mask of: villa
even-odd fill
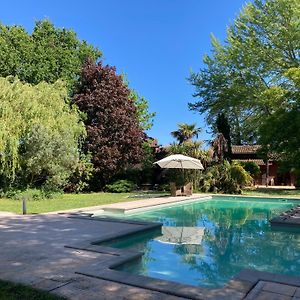
[[[267,171],[267,163],[262,157],[259,153],[260,145],[232,145],[232,160],[240,162],[253,162],[257,164],[260,168],[260,174],[254,177],[255,185],[266,185]],[[295,186],[295,175],[290,172],[281,173],[279,169],[279,161],[274,157],[268,160],[269,174],[269,180],[268,185],[285,186]]]

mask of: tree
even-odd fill
[[[226,150],[228,151],[224,151],[224,158],[230,161],[231,159],[232,154],[231,141],[230,126],[227,118],[224,113],[220,113],[222,114],[218,114],[216,121],[216,128],[218,133],[222,134],[226,141],[227,145]]]
[[[228,141],[227,141],[222,133],[218,133],[215,139],[212,141],[213,153],[214,160],[217,162],[223,163],[224,160],[226,155],[228,152]]]
[[[2,188],[6,188],[14,184],[20,184],[23,186],[43,186],[51,189],[64,187],[73,171],[76,167],[79,161],[78,144],[85,134],[84,126],[80,121],[79,114],[75,106],[71,106],[67,99],[67,91],[63,83],[59,81],[53,84],[48,84],[44,82],[34,86],[22,83],[17,79],[12,77],[8,78],[0,78],[0,172],[2,184]]]
[[[293,69],[299,70],[300,60],[300,4],[298,0],[256,0],[246,5],[233,24],[229,27],[226,40],[223,45],[213,36],[212,41],[212,54],[204,57],[205,67],[198,73],[192,73],[190,79],[196,90],[194,96],[201,99],[189,104],[190,109],[203,113],[207,113],[207,120],[209,124],[213,125],[219,113],[225,113],[228,117],[232,132],[232,138],[234,143],[256,142],[260,136],[259,129],[265,121],[275,113],[279,108],[288,106],[294,100],[289,96],[293,89],[293,84],[289,75]]]
[[[79,40],[75,32],[71,30],[57,28],[48,20],[37,21],[31,35],[21,26],[7,26],[0,24],[0,76],[5,77],[10,75],[16,76],[22,81],[34,84],[44,81],[52,83],[59,79],[66,81],[69,89],[72,90],[78,81],[81,67],[88,57],[92,58],[95,62],[102,55],[101,51],[83,41]]]
[[[148,130],[152,128],[154,120],[154,118],[156,114],[155,112],[149,112],[149,105],[147,100],[143,97],[139,96],[137,92],[135,90],[131,90],[130,98],[134,103],[137,109],[137,113],[140,125],[140,127],[144,130]]]
[[[92,160],[95,170],[94,183],[96,188],[100,188],[119,172],[123,171],[126,167],[139,161],[142,153],[143,133],[139,125],[136,108],[130,97],[130,91],[124,82],[121,76],[117,75],[115,67],[103,66],[101,62],[95,65],[92,61],[88,61],[82,69],[81,82],[78,92],[74,97],[74,101],[86,116],[84,123],[87,131],[87,138],[85,144],[86,151],[90,152],[92,156]]]
[[[179,144],[180,144],[191,141],[193,137],[198,137],[198,136],[201,131],[201,129],[196,127],[196,124],[193,124],[181,123],[179,124],[178,125],[178,130],[171,132],[171,135],[178,140]]]

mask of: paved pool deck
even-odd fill
[[[142,199],[132,200],[128,201],[110,204],[106,204],[102,205],[71,209],[47,213],[46,214],[68,213],[85,214],[90,215],[97,214],[101,214],[102,212],[123,213],[133,212],[139,210],[156,207],[160,207],[172,205],[177,204],[182,204],[199,200],[200,199],[207,200],[211,199],[211,195],[207,194],[202,194],[198,193],[191,196],[182,196],[172,197],[168,196],[154,197]]]
[[[117,249],[97,245],[97,242],[137,232],[159,228],[159,224],[142,222],[95,219],[81,215],[63,214],[56,214],[26,215],[0,214],[0,279],[26,284],[71,299],[92,299],[134,299],[138,300],[149,299],[165,299],[169,300],[188,299],[249,299],[267,299],[300,300],[300,277],[292,277],[249,270],[245,270],[238,274],[221,289],[205,289],[147,277],[129,274],[111,269],[113,267],[125,261],[138,257],[142,254],[133,250]],[[128,202],[129,208],[133,209],[132,202]],[[86,209],[77,211],[82,213]]]

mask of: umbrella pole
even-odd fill
[[[182,182],[183,186],[181,188],[181,192],[183,195],[184,191],[185,180],[184,175],[184,169],[181,161],[182,174],[183,178],[182,177]]]

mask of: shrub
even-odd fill
[[[94,171],[93,165],[91,162],[91,155],[82,153],[81,152],[79,161],[72,175],[69,179],[69,184],[65,187],[64,191],[69,192],[73,192],[78,193],[87,190],[89,187],[89,182],[91,179],[93,175],[93,169]]]
[[[134,182],[127,180],[118,180],[110,184],[106,185],[105,187],[105,191],[111,192],[114,193],[123,193],[130,192],[136,188],[136,186]]]
[[[247,185],[251,185],[252,181],[252,177],[250,175],[243,167],[243,166],[237,163],[233,163],[230,168],[231,174],[232,179],[236,181],[236,182],[239,186],[243,187]]]
[[[241,165],[235,163],[231,164],[227,161],[222,164],[217,164],[210,167],[202,174],[199,185],[202,192],[223,193],[236,194],[240,194],[242,188],[250,183],[252,179],[250,175],[245,171]]]
[[[258,175],[261,171],[260,172],[260,168],[257,163],[250,161],[248,162],[240,162],[240,165],[252,176]]]
[[[30,200],[36,200],[51,199],[55,197],[57,193],[52,192],[44,189],[29,189],[23,190],[11,189],[9,190],[1,193],[1,197],[4,197],[16,200],[21,200],[25,198],[25,199]]]

